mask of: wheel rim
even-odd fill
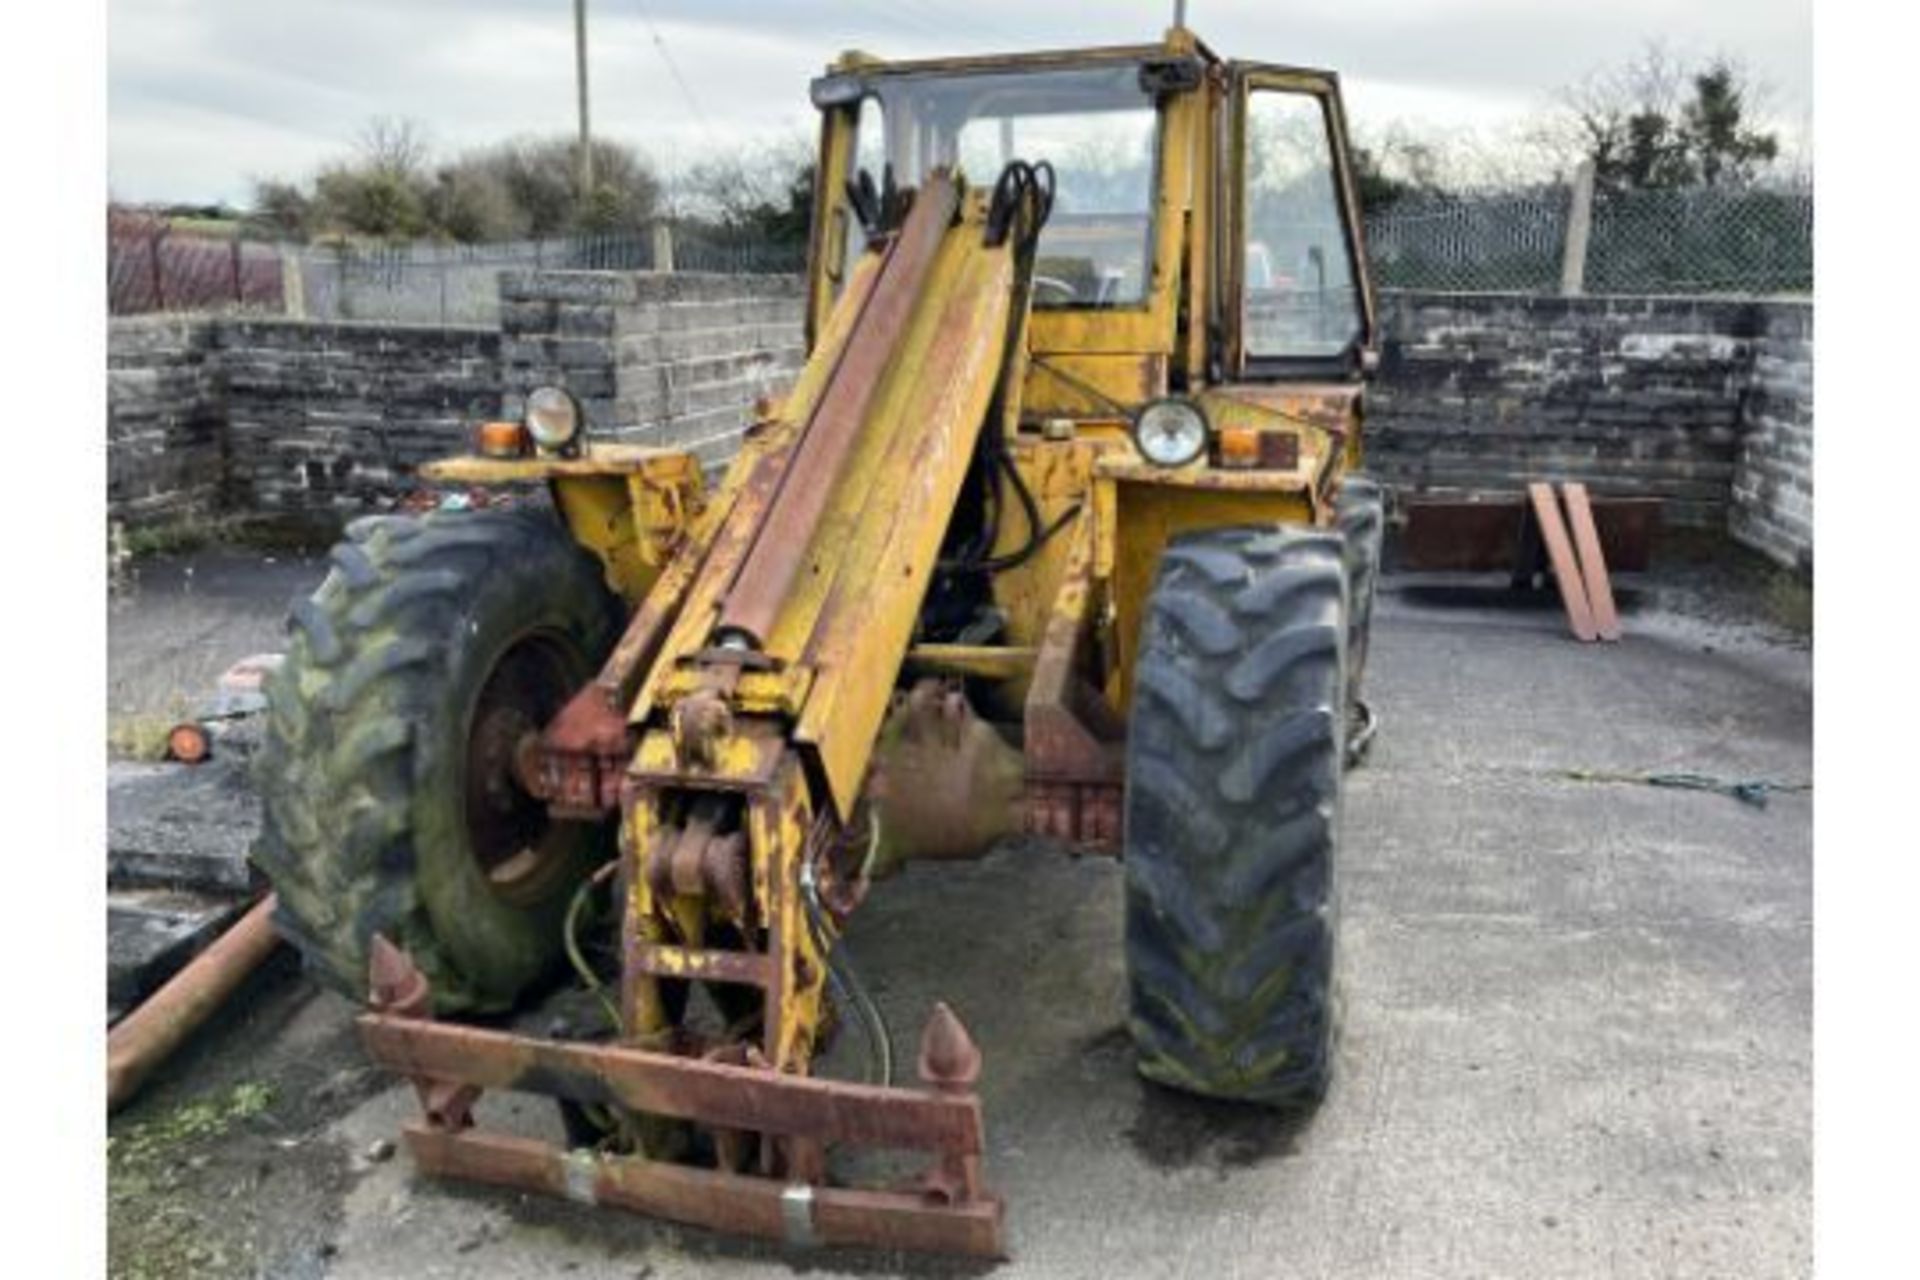
[[[494,664],[475,702],[467,740],[465,814],[470,854],[493,894],[515,904],[539,897],[554,872],[568,863],[570,852],[579,835],[579,824],[553,821],[544,803],[522,788],[514,762],[524,739],[544,727],[564,704],[574,685],[568,651],[552,636],[537,632],[512,643]]]

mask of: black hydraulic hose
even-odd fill
[[[895,1077],[891,1036],[883,1015],[854,966],[851,953],[843,940],[836,943],[828,938],[828,929],[811,861],[803,863],[800,880],[803,907],[810,933],[817,948],[825,958],[829,984],[843,1005],[851,1006],[867,1034],[869,1081],[884,1087],[891,1086]],[[863,873],[870,868],[879,837],[878,822],[874,820],[867,857],[863,860]]]
[[[1026,562],[1078,513],[1078,505],[1050,524],[1044,520],[1037,501],[1007,449],[1003,422],[1016,350],[1030,302],[1032,274],[1040,234],[1053,208],[1056,180],[1051,163],[1014,160],[1003,169],[993,188],[985,233],[986,244],[997,245],[1011,240],[1015,271],[1015,291],[1003,340],[1002,375],[989,405],[986,428],[981,433],[978,455],[985,510],[979,537],[940,567],[949,572],[996,573]],[[1000,516],[1006,505],[1002,492],[1011,485],[1028,527],[1025,544],[999,558],[986,555],[998,540]]]

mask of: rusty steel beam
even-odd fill
[[[278,898],[271,893],[108,1033],[108,1110],[117,1110],[136,1093],[150,1073],[184,1042],[274,950],[279,941],[271,920]]]
[[[629,1157],[564,1151],[548,1143],[469,1130],[452,1132],[415,1123],[404,1131],[409,1150],[423,1172],[620,1208],[722,1232],[745,1234],[801,1246],[859,1246],[934,1251],[994,1258],[1005,1256],[1002,1202],[990,1196],[948,1204],[918,1192],[881,1191],[798,1184]]]
[[[762,953],[687,948],[636,940],[626,953],[626,962],[630,971],[660,977],[769,987],[774,977],[771,958]]]
[[[951,175],[937,171],[922,185],[852,333],[843,356],[814,411],[770,510],[728,593],[718,630],[742,634],[763,645],[809,550],[811,540],[852,451],[888,363],[920,301],[941,241],[958,208],[959,193]]]
[[[1503,494],[1439,498],[1411,495],[1402,501],[1406,521],[1398,539],[1399,561],[1404,569],[1422,572],[1478,572],[1516,570],[1527,519],[1525,497]]]
[[[1406,519],[1396,541],[1399,567],[1418,572],[1456,572],[1531,571],[1524,552],[1529,522],[1527,496],[1510,493],[1472,493],[1452,495],[1408,494],[1399,502]],[[1656,498],[1603,496],[1589,497],[1600,545],[1611,572],[1643,572],[1648,568],[1660,520],[1661,500]]]
[[[370,1013],[358,1018],[362,1042],[375,1062],[402,1076],[497,1090],[535,1092],[686,1120],[712,1127],[875,1147],[979,1155],[984,1140],[978,1097],[874,1086],[791,1075],[610,1045],[548,1041],[483,1029]]]

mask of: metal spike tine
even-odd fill
[[[946,1002],[937,1001],[926,1023],[921,1042],[918,1068],[921,1079],[937,1089],[969,1090],[979,1078],[982,1060],[980,1051],[962,1022]]]
[[[370,1001],[375,1008],[386,1010],[399,1008],[412,1003],[426,994],[426,980],[406,952],[387,939],[384,935],[376,934],[370,944],[369,967]]]

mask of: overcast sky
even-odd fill
[[[246,202],[254,176],[307,177],[320,163],[345,153],[367,119],[380,115],[415,119],[442,153],[515,135],[563,133],[574,128],[571,0],[109,0],[109,186],[116,199]],[[1680,55],[1730,54],[1765,88],[1776,124],[1796,136],[1811,123],[1810,0],[1611,0],[1599,5],[1527,0],[1189,0],[1189,24],[1225,56],[1335,68],[1343,74],[1350,114],[1362,131],[1401,122],[1415,129],[1491,131],[1546,106],[1556,88],[1630,59],[1654,36]],[[637,144],[669,168],[708,145],[809,129],[806,83],[839,50],[858,47],[886,56],[1121,43],[1157,38],[1172,10],[1171,0],[1109,0],[1077,7],[1032,0],[588,0],[595,132]]]

